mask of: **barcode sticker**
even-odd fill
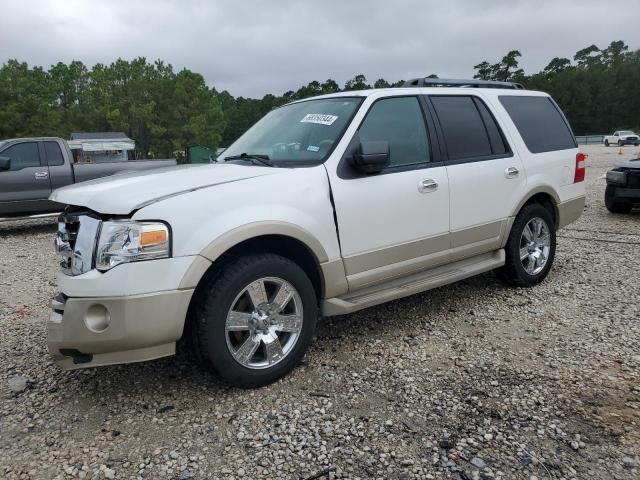
[[[338,118],[338,116],[331,115],[325,114],[307,114],[301,121],[301,123],[312,123],[326,125],[332,125]]]

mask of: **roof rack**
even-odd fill
[[[418,78],[406,81],[402,86],[407,88],[414,87],[450,87],[473,88],[487,88],[510,89],[526,89],[521,83],[512,82],[490,81],[474,79],[450,79],[428,78]]]

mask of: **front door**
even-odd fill
[[[354,290],[429,268],[447,262],[449,254],[449,184],[445,167],[431,147],[424,109],[416,96],[382,98],[372,102],[368,111],[336,171],[328,169],[335,206],[341,249],[350,290]],[[390,165],[378,174],[366,175],[352,170],[347,160],[353,145],[363,141],[387,141],[390,149]]]
[[[7,215],[12,215],[35,212],[39,211],[41,206],[46,204],[51,191],[48,167],[40,155],[38,141],[23,141],[18,143],[13,143],[0,152],[0,157],[8,157],[11,161],[10,170],[0,170],[0,217]]]

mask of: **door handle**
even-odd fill
[[[519,170],[515,167],[509,167],[505,169],[505,176],[507,179],[511,179],[516,178],[519,176]]]
[[[432,179],[425,179],[427,180],[420,181],[418,184],[418,191],[421,193],[427,193],[436,191],[438,188],[438,184],[436,180]]]
[[[38,180],[47,179],[49,174],[47,173],[49,172],[35,172],[35,174],[34,175],[36,180]]]

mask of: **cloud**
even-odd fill
[[[110,63],[119,57],[127,59],[143,56],[149,60],[162,59],[179,69],[186,68],[202,73],[208,84],[236,95],[259,97],[267,93],[281,93],[312,81],[332,78],[341,83],[361,72],[372,82],[381,77],[391,81],[435,73],[442,77],[468,77],[473,75],[473,66],[483,60],[497,61],[510,49],[522,51],[521,66],[528,72],[540,71],[554,56],[571,57],[576,51],[593,43],[603,48],[614,40],[623,39],[633,48],[639,48],[635,15],[613,15],[609,4],[599,1],[553,0],[452,0],[448,2],[417,0],[325,0],[321,2],[301,0],[244,0],[240,2],[185,0],[92,1],[88,0],[23,0],[2,5],[3,26],[0,30],[0,62],[14,58],[47,67],[60,61],[80,60],[87,64]],[[636,0],[618,0],[615,11],[637,11]]]

